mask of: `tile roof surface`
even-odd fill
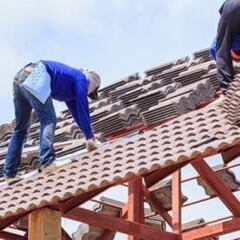
[[[240,129],[228,123],[225,115],[222,110],[214,107],[207,107],[203,109],[188,113],[161,126],[130,139],[123,139],[108,145],[103,146],[97,150],[90,153],[80,155],[74,159],[73,163],[60,170],[42,176],[34,177],[22,181],[10,187],[2,187],[0,194],[0,219],[11,215],[56,203],[61,200],[80,195],[85,192],[90,191],[122,181],[126,181],[135,176],[150,172],[178,162],[185,161],[193,158],[200,154],[207,156],[212,153],[240,142]]]
[[[46,175],[37,176],[26,179],[10,187],[0,186],[0,220],[41,207],[55,204],[93,190],[127,181],[133,177],[152,172],[180,162],[184,162],[192,159],[199,155],[208,156],[240,143],[240,129],[229,120],[226,110],[213,106],[202,107],[214,99],[219,88],[215,65],[210,59],[208,49],[193,54],[193,58],[185,57],[145,71],[145,75],[133,74],[100,90],[100,101],[90,103],[93,128],[95,132],[102,139],[125,135],[128,136],[114,141],[110,144],[107,143],[91,153],[84,153],[84,138],[67,110],[61,112],[58,118],[55,145],[56,153],[59,158],[72,158],[74,162],[64,168]],[[36,168],[38,159],[39,123],[33,113],[29,137],[24,151],[20,173],[24,174]],[[15,124],[13,120],[12,123],[0,126],[0,178],[2,175],[2,168],[11,134]],[[231,185],[235,181],[234,176],[227,172],[224,178]],[[135,132],[142,128],[141,134],[130,135]],[[171,208],[165,199],[167,209]],[[186,197],[182,196],[183,202],[186,201]],[[164,201],[161,195],[158,199]],[[148,127],[152,130],[145,131]],[[165,191],[165,196],[169,196]]]

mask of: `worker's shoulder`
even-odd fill
[[[48,60],[40,60],[40,63],[41,61],[44,65],[57,67],[66,68],[71,68],[75,69],[74,68],[64,63],[58,61]]]

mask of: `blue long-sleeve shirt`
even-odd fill
[[[88,92],[88,82],[84,74],[79,70],[58,62],[41,60],[41,61],[45,66],[48,72],[51,77],[51,95],[53,99],[60,101],[64,101],[66,104],[73,117],[82,131],[86,137],[87,140],[93,138],[93,132],[91,126],[91,122],[89,110],[88,97],[87,98]]]

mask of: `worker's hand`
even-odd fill
[[[92,151],[97,149],[96,142],[95,144],[95,139],[89,139],[87,140],[86,141],[86,148],[88,152]]]

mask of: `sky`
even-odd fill
[[[170,60],[190,54],[195,51],[209,46],[216,33],[218,18],[218,9],[221,4],[222,0],[128,0],[42,0],[37,2],[32,0],[0,0],[1,5],[0,12],[0,68],[1,72],[0,83],[0,124],[10,122],[14,117],[12,94],[12,80],[16,72],[27,63],[37,61],[41,59],[59,61],[74,67],[90,68],[96,70],[101,74],[103,86],[135,72],[140,72]],[[66,107],[64,103],[56,104],[57,111]]]
[[[103,87],[132,73],[138,72],[142,73],[149,68],[154,67],[170,60],[189,55],[195,51],[208,47],[215,36],[219,17],[218,10],[224,0],[117,0],[43,0],[39,1],[29,0],[0,0],[1,7],[0,12],[0,69],[1,73],[0,82],[0,125],[11,121],[14,117],[12,94],[12,80],[16,72],[27,63],[37,61],[41,59],[59,61],[74,67],[94,69],[101,74]],[[122,189],[106,193],[108,197],[118,199]],[[196,209],[195,216],[184,215],[185,220],[189,220],[193,217],[198,218],[202,211]],[[57,111],[65,108],[64,103],[56,103]],[[117,235],[117,240],[127,239],[122,235]],[[228,236],[221,239],[230,239]],[[69,223],[65,223],[69,229]]]

